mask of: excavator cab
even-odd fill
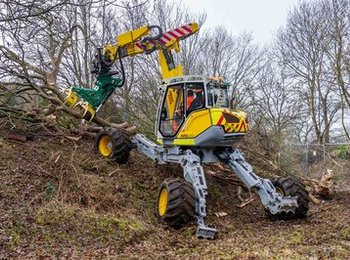
[[[248,125],[245,112],[237,110],[231,110],[229,106],[228,90],[229,84],[223,81],[223,78],[218,78],[198,76],[182,76],[170,79],[163,87],[160,108],[158,111],[158,119],[156,132],[158,142],[165,145],[201,146],[208,147],[227,146],[227,142],[244,136],[248,129]]]

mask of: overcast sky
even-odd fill
[[[207,14],[207,21],[203,28],[212,28],[218,25],[222,25],[229,29],[234,34],[238,34],[245,31],[253,33],[253,37],[258,43],[267,44],[271,41],[274,33],[276,33],[279,28],[285,24],[288,11],[300,1],[298,0],[183,0],[184,3],[188,5],[193,12],[200,12],[205,11]]]

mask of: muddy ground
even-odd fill
[[[237,186],[218,177],[212,172],[208,173],[207,179],[209,187],[207,223],[216,227],[219,231],[218,238],[212,241],[196,239],[194,224],[176,231],[158,223],[154,214],[155,200],[159,185],[166,177],[181,176],[181,167],[169,165],[161,166],[155,164],[140,154],[133,152],[128,163],[124,165],[117,165],[112,161],[100,158],[94,151],[94,141],[87,139],[74,140],[61,136],[38,136],[25,142],[6,141],[6,133],[2,133],[0,145],[0,258],[45,259],[60,257],[76,258],[149,259],[226,259],[239,258],[248,259],[284,258],[309,259],[350,259],[350,193],[340,193],[332,200],[324,201],[319,205],[310,205],[310,210],[306,219],[289,221],[273,221],[266,217],[258,198],[254,196],[254,201],[243,208],[238,208]],[[217,212],[228,213],[223,217],[216,217]]]

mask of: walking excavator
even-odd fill
[[[133,148],[160,164],[177,163],[183,167],[183,178],[173,178],[167,179],[160,185],[156,205],[156,215],[160,221],[174,227],[181,227],[196,219],[197,223],[197,236],[201,238],[214,239],[218,230],[205,224],[206,213],[206,197],[208,193],[207,185],[202,163],[213,163],[222,162],[229,166],[247,188],[254,191],[259,197],[267,213],[274,218],[288,219],[306,217],[309,203],[308,193],[304,185],[296,180],[286,177],[272,180],[261,178],[254,173],[252,167],[245,159],[243,155],[234,145],[247,133],[249,126],[246,113],[240,110],[231,108],[228,94],[229,84],[220,77],[210,77],[198,75],[183,75],[181,64],[176,66],[172,54],[180,50],[179,42],[199,31],[198,23],[190,23],[164,33],[159,26],[145,26],[122,34],[117,37],[117,43],[105,46],[99,50],[93,66],[93,71],[96,75],[96,83],[94,88],[90,89],[74,86],[67,91],[66,104],[71,107],[83,110],[82,117],[90,121],[115,89],[123,85],[125,76],[122,59],[140,54],[148,54],[157,51],[163,80],[160,90],[161,97],[157,113],[157,119],[155,127],[156,144],[140,133],[130,138],[122,129],[103,128],[96,138],[96,148],[103,157],[112,158],[119,164],[126,163]],[[112,70],[112,66],[117,59],[120,63],[121,76]]]

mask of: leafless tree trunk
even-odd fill
[[[350,27],[350,5],[348,1],[340,0],[333,0],[327,5],[329,25],[331,25],[328,34],[329,44],[330,48],[326,48],[326,52],[330,62],[332,71],[339,91],[341,111],[341,121],[347,140],[350,140],[350,136],[348,131],[349,125],[346,125],[345,121],[346,113],[347,112],[349,118],[350,104],[350,95],[349,80],[345,80],[350,74],[349,66],[350,54],[350,43],[348,38]]]
[[[26,92],[38,96],[42,99],[50,102],[54,109],[35,111],[39,113],[43,111],[48,111],[51,113],[55,111],[63,111],[77,118],[81,118],[81,112],[70,109],[64,103],[64,95],[61,90],[66,87],[61,85],[64,81],[69,82],[74,77],[70,74],[64,74],[61,66],[63,62],[67,57],[66,55],[74,40],[82,34],[85,47],[82,53],[76,52],[76,59],[73,58],[73,68],[77,68],[75,76],[79,75],[84,78],[84,85],[89,84],[89,71],[88,66],[90,58],[88,54],[91,49],[89,46],[90,36],[90,17],[87,16],[91,6],[90,2],[59,1],[47,3],[39,1],[34,1],[23,4],[14,1],[10,4],[6,2],[0,3],[3,8],[0,19],[0,27],[2,34],[0,45],[0,63],[1,84],[3,89],[11,94],[10,88],[16,87],[15,95]],[[93,119],[94,122],[103,126],[112,125],[98,116]],[[78,10],[82,11],[82,17],[71,20],[73,12],[73,17],[78,17]],[[9,104],[2,104],[6,108]]]
[[[325,6],[320,3],[308,3],[304,2],[294,9],[288,19],[287,28],[279,33],[277,40],[277,47],[281,55],[281,60],[286,68],[289,77],[294,79],[299,85],[307,87],[300,90],[306,101],[309,109],[309,114],[317,142],[329,142],[329,134],[331,125],[333,121],[332,115],[336,113],[339,107],[331,101],[333,95],[332,88],[328,78],[324,48],[327,31],[329,30],[328,25],[324,18],[325,10]]]

